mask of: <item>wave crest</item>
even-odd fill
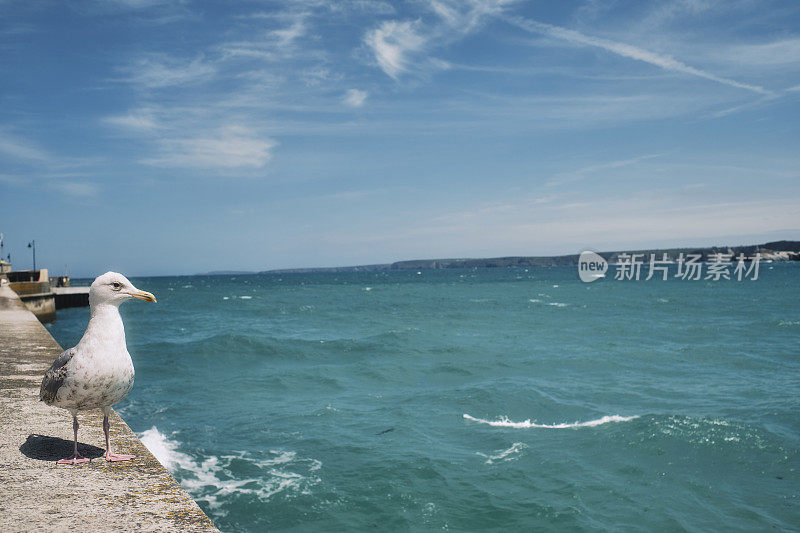
[[[513,421],[503,416],[497,420],[493,421],[477,418],[465,413],[462,418],[476,422],[490,425],[494,427],[523,428],[554,429],[568,429],[584,427],[593,427],[612,422],[626,422],[640,417],[637,415],[626,417],[618,415],[607,415],[597,419],[584,422],[563,423],[550,425],[533,423],[530,419],[520,422]]]
[[[237,455],[211,456],[200,461],[179,450],[179,442],[163,434],[155,426],[139,434],[141,441],[164,467],[168,469],[179,481],[182,487],[198,501],[206,502],[216,515],[225,516],[228,512],[221,508],[224,502],[219,500],[232,495],[253,495],[260,499],[265,500],[278,493],[308,494],[310,486],[320,481],[314,473],[323,466],[319,460],[298,458],[295,452],[270,450],[268,458],[257,458],[243,451]]]
[[[519,453],[527,448],[527,447],[523,442],[512,443],[512,446],[493,455],[485,454],[477,451],[476,454],[485,458],[486,458],[485,464],[493,464],[496,462],[502,462],[514,460],[519,457]]]

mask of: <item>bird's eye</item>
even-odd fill
[[[120,290],[121,286],[122,285],[118,282],[113,282],[112,285],[115,291],[116,290]]]

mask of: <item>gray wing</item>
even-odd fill
[[[59,355],[45,374],[40,389],[40,400],[49,405],[54,402],[58,390],[62,385],[68,371],[68,366],[70,362],[75,354],[75,349],[72,348],[63,352]]]

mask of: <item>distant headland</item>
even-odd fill
[[[331,267],[298,268],[255,271],[224,270],[207,272],[199,275],[235,275],[258,274],[360,272],[418,270],[431,270],[461,268],[549,267],[560,266],[573,266],[578,264],[579,254],[555,256],[516,256],[489,258],[462,258],[405,260],[392,263]],[[668,259],[676,260],[680,253],[701,255],[703,261],[716,254],[730,254],[736,257],[742,254],[749,258],[760,252],[762,260],[791,261],[800,261],[800,241],[791,241],[783,240],[754,245],[736,246],[721,246],[697,248],[674,248],[599,252],[606,260],[612,263],[622,254],[644,254],[648,258],[654,253],[660,261],[665,253]]]

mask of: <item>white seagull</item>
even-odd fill
[[[56,359],[43,378],[40,390],[40,400],[47,404],[69,410],[73,416],[74,452],[72,457],[59,460],[58,464],[78,464],[90,461],[78,453],[77,445],[78,425],[77,412],[83,410],[100,409],[104,412],[103,426],[106,444],[105,457],[107,461],[124,461],[132,459],[136,456],[111,453],[109,434],[109,414],[111,406],[121,401],[132,389],[134,381],[134,367],[126,346],[124,327],[118,308],[121,303],[133,298],[155,303],[155,296],[148,292],[139,290],[124,276],[118,273],[108,272],[94,280],[89,290],[90,319],[84,335],[76,346],[65,351]]]

